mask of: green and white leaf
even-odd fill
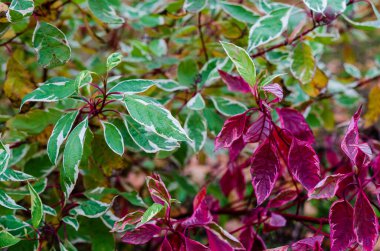
[[[15,181],[17,182],[30,180],[35,179],[34,177],[30,175],[20,171],[11,169],[12,168],[7,168],[0,176],[0,181]]]
[[[12,195],[19,196],[17,195],[26,196],[31,194],[27,185],[14,189],[7,189],[6,192],[7,194]],[[47,184],[47,178],[42,178],[34,182],[32,186],[37,193],[39,194],[43,192],[46,188]]]
[[[73,129],[67,140],[63,155],[63,164],[61,172],[61,179],[63,191],[67,199],[74,188],[79,172],[79,165],[82,158],[83,152],[84,141],[86,132],[88,125],[88,119],[86,118]]]
[[[33,0],[12,0],[7,13],[6,15],[9,22],[16,22],[32,14],[34,9],[34,4]]]
[[[124,151],[124,143],[122,135],[118,128],[113,124],[109,122],[101,121],[101,123],[103,127],[105,141],[112,151],[121,156],[123,155]]]
[[[190,99],[186,104],[189,109],[194,110],[201,110],[205,108],[205,102],[200,93],[198,93]]]
[[[105,23],[114,24],[120,24],[124,23],[124,19],[122,17],[118,16],[114,8],[111,6],[110,1],[106,0],[88,0],[88,4],[90,9],[95,16],[99,19]]]
[[[43,207],[43,211],[46,215],[47,214],[54,216],[57,216],[57,213],[55,209],[49,206],[44,204]]]
[[[148,128],[150,131],[155,133],[170,140],[186,141],[190,140],[184,130],[180,124],[171,114],[168,110],[155,100],[151,98],[147,97],[139,96],[135,95],[125,96],[124,101],[125,105],[129,113],[134,120]]]
[[[148,222],[149,221],[163,209],[163,205],[156,203],[154,203],[145,211],[138,226],[140,226]]]
[[[31,217],[32,225],[36,228],[38,227],[43,217],[44,212],[43,211],[43,205],[41,199],[38,194],[30,184],[28,182],[28,188],[30,193],[31,201]]]
[[[0,140],[0,174],[4,173],[6,170],[7,169],[11,154],[10,149],[8,145],[4,145]]]
[[[53,102],[64,99],[70,96],[76,92],[76,86],[75,81],[62,77],[56,77],[49,80],[42,84],[36,89],[23,97],[20,108],[27,102]]]
[[[226,116],[232,116],[243,113],[244,112],[248,109],[245,105],[237,101],[227,98],[220,97],[216,96],[212,96],[211,99],[216,109],[222,114]]]
[[[315,12],[319,13],[323,13],[327,6],[327,1],[329,0],[303,0],[303,1],[309,9]]]
[[[220,4],[224,11],[231,16],[236,19],[242,22],[244,22],[250,24],[254,24],[260,17],[260,16],[254,13],[254,12],[243,5],[234,3],[224,2],[220,2]]]
[[[21,239],[12,235],[6,231],[5,230],[1,230],[3,231],[0,231],[0,249],[4,249],[8,247],[12,246],[18,243]]]
[[[256,82],[256,69],[254,64],[252,60],[246,51],[242,48],[235,45],[231,43],[221,42],[222,45],[228,56],[234,64],[236,66],[237,70],[241,76],[246,82],[252,86],[254,86]]]
[[[146,152],[150,153],[154,153],[160,151],[171,151],[179,146],[177,140],[172,140],[162,136],[150,130],[151,128],[137,122],[129,116],[127,114],[124,118],[124,122],[132,139],[140,148]]]
[[[351,64],[347,63],[345,63],[344,66],[345,71],[353,77],[357,79],[360,79],[362,75],[359,69],[355,66]]]
[[[282,74],[277,74],[271,75],[266,77],[260,81],[259,86],[261,86],[262,87],[267,85],[268,84],[272,83],[272,81],[278,77],[286,75],[286,73],[280,73]]]
[[[33,35],[33,46],[37,53],[38,57],[38,62],[42,67],[47,68],[53,68],[64,64],[70,59],[71,55],[71,49],[68,43],[67,39],[65,35],[61,30],[54,26],[48,23],[44,22],[38,22]]]
[[[306,43],[302,42],[297,44],[292,53],[291,60],[291,71],[294,77],[299,80],[302,84],[306,84],[310,82],[315,74],[316,66],[315,60],[313,54],[312,48]]]
[[[60,146],[61,146],[68,136],[73,126],[79,112],[80,111],[75,111],[66,114],[62,117],[60,118],[56,124],[48,141],[47,147],[47,151],[49,158],[50,159],[52,163],[57,164]]]
[[[327,0],[327,6],[325,10],[325,11],[329,10],[330,13],[329,13],[331,16],[331,11],[334,15],[338,15],[342,13],[346,10],[347,5],[346,0]]]
[[[156,83],[155,82],[151,80],[137,79],[133,79],[129,80],[126,80],[121,82],[117,84],[108,91],[108,93],[118,92],[123,94],[126,95],[134,94],[144,92],[154,85]],[[115,94],[113,96],[119,96],[121,95]]]
[[[108,55],[107,62],[107,71],[109,71],[118,65],[122,62],[123,55],[121,53],[117,52],[118,53],[112,53],[109,57]]]
[[[155,79],[154,82],[156,85],[158,87],[163,90],[170,92],[180,90],[184,90],[188,89],[188,87],[183,85],[181,85],[176,81],[169,79]]]
[[[70,210],[70,214],[76,216],[81,215],[79,216],[84,216],[90,218],[98,218],[104,214],[109,210],[112,205],[113,201],[109,204],[99,201],[91,199],[85,201],[80,203],[80,205]]]
[[[248,52],[252,51],[252,50],[273,40],[281,36],[281,35],[285,30],[287,26],[291,8],[286,7],[284,8],[280,8],[272,11],[265,16],[260,18],[251,28],[249,34],[248,48]]]
[[[23,220],[13,215],[7,214],[9,215],[4,215],[0,217],[0,226],[6,230],[9,231],[13,231],[21,229],[26,228],[30,225],[29,224]]]
[[[208,0],[185,0],[184,7],[185,10],[192,13],[196,13],[199,12],[206,7],[207,1]]]
[[[207,137],[207,122],[205,118],[199,112],[193,111],[195,112],[190,112],[187,117],[185,123],[185,129],[192,140],[190,144],[191,148],[192,147],[195,152],[199,152],[203,147],[206,141]]]
[[[358,22],[351,19],[345,15],[342,15],[350,24],[357,28],[365,30],[371,30],[380,28],[380,14],[375,4],[371,1],[368,2],[370,3],[376,18],[376,20],[366,21],[362,22]]]
[[[68,216],[64,216],[66,217],[62,218],[62,221],[67,224],[71,226],[77,231],[79,228],[79,223],[77,219],[73,217]]]
[[[75,85],[76,90],[78,90],[83,87],[87,85],[89,88],[89,85],[88,84],[92,82],[92,74],[95,73],[87,70],[82,70],[75,79],[74,82],[75,82],[74,87]]]
[[[21,206],[20,206],[4,191],[0,189],[0,205],[9,209],[15,210],[22,209],[20,210],[25,210],[25,208]]]

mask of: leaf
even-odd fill
[[[257,205],[261,205],[269,196],[273,188],[277,178],[279,170],[279,160],[269,140],[267,139],[256,149],[252,157],[251,162],[251,166],[250,170],[252,178],[252,184],[254,188],[257,201]]]
[[[243,138],[245,142],[248,142],[253,143],[265,140],[269,135],[271,131],[272,127],[271,120],[269,116],[267,114],[260,112],[260,114],[258,118],[250,125],[245,133],[244,132]]]
[[[241,76],[250,86],[254,86],[256,83],[256,69],[254,64],[252,60],[246,51],[242,48],[235,45],[231,43],[224,42],[220,42],[228,56],[234,64],[237,70]]]
[[[70,134],[67,140],[63,155],[63,164],[61,174],[62,189],[64,193],[67,199],[74,188],[79,172],[79,165],[82,158],[83,153],[84,141],[86,132],[88,125],[88,120],[87,118],[77,125]]]
[[[368,98],[368,104],[367,111],[364,117],[365,119],[365,127],[369,127],[377,122],[380,116],[380,86],[376,85],[370,90]]]
[[[186,119],[184,128],[187,133],[192,141],[190,145],[193,149],[195,152],[199,152],[203,147],[206,141],[207,137],[207,123],[205,118],[198,112],[194,111],[189,113]]]
[[[163,205],[156,203],[154,203],[146,210],[141,219],[140,225],[147,223],[149,221],[163,209]]]
[[[77,219],[73,217],[67,216],[66,216],[62,218],[62,221],[67,224],[71,226],[72,226],[77,232],[79,228],[79,223]]]
[[[124,98],[124,103],[130,115],[134,120],[143,125],[147,127],[153,132],[158,134],[161,136],[171,140],[186,141],[190,140],[178,121],[160,104],[158,102],[151,98],[133,95],[131,95]]]
[[[288,189],[286,190],[284,190],[279,193],[273,198],[269,201],[268,206],[269,207],[274,208],[278,208],[297,198],[298,195],[296,190],[292,190]]]
[[[361,190],[358,194],[354,207],[354,230],[357,236],[357,242],[362,246],[365,251],[373,251],[378,238],[378,219],[365,193]]]
[[[115,53],[112,53],[109,57],[108,55],[107,62],[107,71],[109,71],[118,65],[122,62],[123,55],[119,52]]]
[[[275,98],[271,101],[270,102],[274,103],[281,102],[283,98],[283,92],[282,88],[279,84],[275,83],[270,84],[266,85],[261,88],[263,91],[271,94],[275,96]]]
[[[25,208],[16,204],[16,202],[2,190],[0,188],[0,205],[7,208],[14,210],[19,210],[17,209],[25,210]]]
[[[350,123],[345,134],[341,143],[341,148],[350,159],[352,163],[356,165],[356,158],[358,154],[359,135],[358,126],[358,122],[360,118],[362,107],[360,107],[355,113],[351,119]]]
[[[71,49],[69,45],[66,37],[64,33],[56,27],[48,23],[44,22],[38,22],[33,35],[33,46],[36,51],[38,55],[38,62],[42,67],[47,68],[53,68],[64,64],[70,59],[71,55]]]
[[[186,251],[209,251],[209,248],[198,242],[189,238],[185,237],[185,243]]]
[[[123,155],[124,151],[124,142],[121,133],[115,125],[109,122],[101,121],[103,127],[104,133],[104,137],[107,144],[110,148],[112,151],[121,156]]]
[[[248,108],[243,104],[237,101],[227,98],[216,96],[212,96],[210,97],[216,109],[222,114],[226,116],[232,116],[244,113]]]
[[[117,84],[108,91],[107,93],[121,93],[125,95],[133,94],[138,93],[144,92],[154,85],[154,81],[150,80],[138,79],[132,79],[130,80],[126,80],[121,82]],[[113,95],[117,97],[117,94]]]
[[[309,9],[310,9],[315,12],[322,13],[323,13],[327,5],[327,0],[303,0],[303,1]]]
[[[70,210],[70,214],[75,216],[79,215],[84,216],[88,218],[98,218],[105,214],[110,208],[112,206],[113,202],[109,203],[111,204],[104,203],[100,201],[90,199],[83,202],[81,202],[79,206],[74,208]]]
[[[7,168],[0,176],[0,181],[18,181],[16,182],[31,180],[31,179],[35,179],[34,177],[28,174],[24,173],[20,171],[14,170],[10,168]]]
[[[183,85],[181,85],[177,82],[173,80],[169,79],[155,79],[154,81],[157,87],[158,87],[163,90],[170,92],[180,90],[184,90],[188,89],[188,87]]]
[[[156,226],[155,224],[147,223],[131,231],[127,231],[122,238],[121,237],[122,242],[135,245],[141,245],[146,243],[150,241],[155,235],[159,234],[161,230],[160,227]]]
[[[190,99],[187,103],[186,105],[189,109],[194,110],[201,110],[205,108],[205,102],[200,93],[198,93]]]
[[[199,203],[194,209],[192,216],[183,221],[181,224],[184,228],[192,227],[197,226],[203,226],[212,222],[212,216],[208,207],[207,203],[203,198]]]
[[[329,79],[324,72],[317,67],[313,78],[312,79],[309,83],[303,84],[301,86],[302,90],[306,93],[311,97],[317,97],[321,92],[321,91],[325,89],[329,81]]]
[[[221,6],[225,12],[234,18],[242,22],[248,23],[249,24],[253,24],[258,20],[260,16],[256,14],[252,11],[243,5],[234,3],[224,2],[220,2]]]
[[[295,137],[300,140],[307,141],[305,142],[311,143],[310,144],[314,142],[314,135],[302,114],[296,110],[289,108],[277,108],[276,110],[278,114],[283,128],[288,130]]]
[[[291,64],[291,71],[294,77],[299,80],[302,84],[305,84],[311,81],[315,73],[316,67],[315,59],[314,58],[312,49],[307,43],[303,42],[297,44],[292,53]]]
[[[33,12],[34,8],[34,5],[33,0],[12,0],[7,13],[7,18],[9,22],[15,22],[19,21],[25,17],[26,17],[30,16]]]
[[[154,132],[148,127],[138,123],[133,119],[129,116],[124,116],[124,122],[127,128],[128,132],[132,139],[140,148],[146,152],[151,153],[162,151],[171,151],[180,146],[176,140],[168,139]]]
[[[181,61],[179,65],[178,66],[177,73],[177,77],[180,84],[188,87],[194,85],[196,81],[198,74],[198,67],[196,61],[192,59],[188,59]]]
[[[36,229],[39,226],[44,214],[43,209],[43,205],[41,199],[38,194],[32,186],[28,182],[28,188],[30,193],[31,201],[31,218],[32,224]]]
[[[334,197],[339,187],[338,186],[339,182],[343,179],[344,179],[346,175],[344,174],[339,173],[333,175],[327,176],[317,184],[314,188],[309,194],[309,198],[316,199],[330,199]]]
[[[7,169],[11,154],[10,149],[8,145],[4,145],[0,140],[0,175],[4,173]]]
[[[288,166],[289,170],[296,179],[298,181],[309,191],[311,191],[317,185],[320,180],[320,173],[319,160],[313,148],[309,144],[308,142],[303,141],[293,138],[291,146],[289,151],[288,162]]]
[[[49,158],[50,159],[52,163],[57,164],[60,146],[61,146],[68,136],[71,130],[78,115],[79,111],[75,111],[66,114],[60,118],[56,124],[48,141],[47,147],[47,151]]]
[[[89,87],[88,83],[89,84],[93,81],[92,76],[93,72],[87,70],[83,70],[77,75],[74,81],[75,83],[75,89],[76,87],[79,92],[79,89],[87,85],[87,87]]]
[[[20,108],[27,102],[53,102],[64,99],[70,96],[76,92],[76,87],[75,82],[69,79],[62,77],[56,77],[49,80],[44,83],[38,88],[23,97]]]
[[[221,70],[218,70],[219,74],[223,81],[231,92],[237,91],[238,92],[247,93],[251,92],[251,90],[248,83],[240,76],[235,76]]]
[[[236,115],[226,120],[222,129],[219,133],[215,139],[215,151],[216,151],[221,148],[230,148],[234,141],[238,140],[243,134],[245,126],[247,119],[246,113],[242,114]]]
[[[112,24],[120,24],[124,23],[124,19],[116,14],[116,13],[115,9],[111,5],[109,0],[88,0],[88,4],[91,11],[96,17],[105,23]]]
[[[162,181],[160,177],[161,176],[155,175],[151,176],[148,176],[146,181],[150,194],[152,198],[155,203],[158,203],[164,206],[170,207],[171,196],[170,195],[165,185]]]
[[[3,231],[0,231],[0,247],[1,249],[9,247],[14,245],[18,243],[20,240],[19,238],[12,235],[6,231],[5,230],[1,230]]]
[[[351,246],[352,244],[356,242],[356,234],[354,233],[353,218],[354,211],[351,205],[347,201],[343,200],[339,200],[334,202],[330,209],[329,216],[330,231],[331,247],[331,251],[341,251],[345,250]]]
[[[249,52],[256,48],[273,40],[279,37],[285,30],[287,26],[291,8],[286,7],[284,8],[279,8],[272,11],[268,14],[258,20],[251,28],[249,34],[249,39],[248,50]]]
[[[206,7],[207,3],[207,0],[185,0],[184,7],[185,10],[192,13],[196,13],[199,12]]]
[[[321,245],[323,241],[324,237],[323,235],[317,235],[315,236],[306,238],[302,240],[296,242],[291,245],[291,250],[322,250]]]
[[[342,15],[346,20],[347,21],[356,28],[362,29],[365,30],[372,30],[380,28],[380,14],[375,4],[371,1],[367,2],[370,3],[373,11],[375,15],[376,19],[376,20],[367,21],[361,22],[357,22],[353,20],[351,20],[348,16],[344,15]]]
[[[244,250],[243,246],[235,237],[230,234],[225,230],[215,223],[213,222],[204,227],[207,229],[207,233],[209,241],[209,248],[212,250]]]
[[[345,63],[344,66],[345,71],[350,75],[355,78],[358,79],[362,78],[361,77],[361,73],[359,69],[355,66],[351,64],[347,63]]]

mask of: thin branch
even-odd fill
[[[201,12],[199,12],[198,17],[198,29],[201,41],[202,47],[203,52],[205,57],[205,60],[208,61],[208,56],[206,47],[204,39],[202,30],[201,17]]]

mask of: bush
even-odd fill
[[[380,18],[379,1],[333,0],[273,1],[268,0],[231,2],[215,0],[143,1],[99,0],[1,0],[0,5],[1,96],[0,187],[0,247],[10,250],[227,250],[375,250],[378,234],[380,165],[378,120],[380,116],[380,66],[379,39]]]

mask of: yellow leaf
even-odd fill
[[[377,84],[376,86],[372,88],[369,94],[368,106],[367,111],[364,117],[365,119],[365,127],[368,127],[372,125],[379,119],[380,115],[380,88]]]
[[[305,93],[306,93],[311,97],[316,97],[327,85],[329,79],[328,78],[325,73],[318,68],[316,68],[315,74],[313,78],[309,83],[302,85],[301,86],[301,87]]]

